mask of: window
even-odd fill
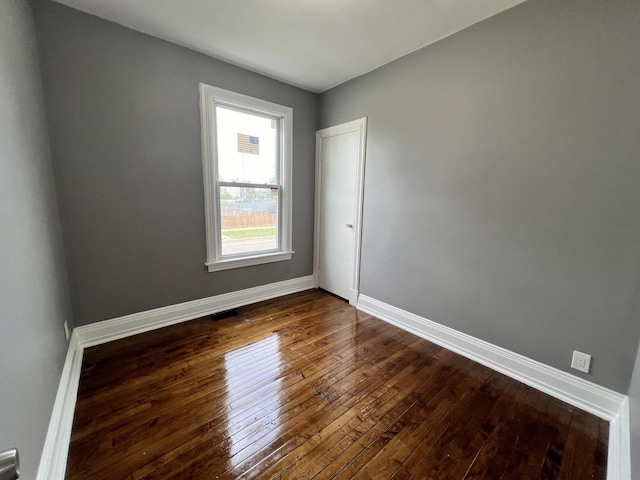
[[[206,264],[210,272],[290,259],[293,253],[291,249],[291,197],[292,109],[287,107],[200,83],[202,143],[205,201],[207,256]]]

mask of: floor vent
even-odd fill
[[[218,321],[238,315],[238,313],[236,309],[232,309],[213,314],[211,317],[214,321]]]

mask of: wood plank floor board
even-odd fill
[[[556,430],[555,434],[549,444],[542,466],[541,478],[546,479],[558,478],[562,459],[562,453],[565,447],[571,422],[573,415],[573,408],[565,403],[555,399],[550,399],[548,414],[551,418],[557,419],[553,426]],[[595,478],[605,478],[604,474]],[[606,464],[606,458],[601,460]]]
[[[595,470],[593,478],[606,478],[606,472],[608,452],[609,428],[608,422],[599,421],[598,436],[594,462],[595,466]]]
[[[426,471],[426,477],[441,478],[465,478],[471,470],[476,462],[481,460],[482,447],[487,443],[487,436],[483,428],[487,425],[496,426],[502,412],[512,400],[512,394],[516,390],[512,388],[511,381],[500,375],[501,383],[496,383],[494,391],[484,397],[482,408],[473,408],[469,419],[461,430],[454,434],[457,430],[453,425],[447,432],[449,439],[441,438],[434,452],[440,452],[440,459],[433,454],[426,457],[427,461],[422,463],[419,470]],[[424,465],[430,465],[430,469],[426,470]],[[506,380],[506,384],[502,383]]]
[[[406,357],[403,364],[398,364],[396,357],[400,354],[398,353],[386,358],[384,355],[378,358],[374,363],[379,364],[385,361],[385,366],[377,371],[377,378],[372,378],[372,383],[368,389],[370,391],[374,391],[380,388],[380,386],[384,381],[393,376],[405,365],[409,364],[413,360],[413,357]],[[332,408],[338,406],[334,398],[330,396],[325,396],[321,391],[321,395],[330,403]],[[349,405],[361,400],[359,399],[361,398],[355,397],[349,401]],[[314,443],[307,439],[308,447],[309,447]],[[240,473],[241,472],[234,472],[232,477]],[[367,394],[367,390],[363,390],[363,394]],[[425,358],[425,364],[428,362]],[[414,369],[415,365],[410,368]],[[299,441],[299,439],[291,441]],[[367,386],[367,384],[363,384],[362,385]],[[338,413],[339,411],[334,412]]]
[[[356,472],[364,462],[365,458],[376,453],[373,449],[367,450],[376,440],[380,436],[414,404],[419,401],[424,391],[418,388],[414,392],[400,396],[393,404],[389,404],[390,409],[386,408],[377,415],[355,427],[355,441],[350,445],[330,464],[318,475],[323,478],[332,477],[337,474],[343,476],[347,473]],[[457,358],[440,369],[435,377],[432,377],[428,383],[432,389],[439,390],[445,382],[447,377],[455,372],[454,364],[460,360],[462,364],[469,363],[466,359]],[[424,387],[425,382],[423,381],[418,384]]]
[[[346,451],[349,446],[353,447],[357,450],[364,448],[357,441],[375,425],[381,426],[377,419],[383,417],[392,409],[397,406],[398,402],[412,392],[413,387],[419,383],[414,376],[416,366],[412,365],[396,376],[397,383],[392,387],[390,382],[385,383],[385,388],[389,388],[380,398],[356,412],[350,420],[331,435],[323,439],[322,443],[306,454],[304,462],[299,462],[293,465],[294,469],[284,473],[290,477],[295,478],[298,471],[304,472],[297,478],[310,478],[322,471],[327,475],[329,463],[339,468],[340,463],[335,460]]]
[[[349,467],[353,472],[359,467],[360,469],[354,477],[365,478],[369,477],[373,478],[382,476],[386,478],[391,475],[398,465],[394,460],[393,451],[400,455],[408,451],[406,444],[402,443],[404,438],[421,425],[426,426],[435,426],[441,418],[446,418],[452,405],[464,400],[466,396],[473,397],[478,393],[476,389],[481,386],[481,381],[474,385],[463,381],[468,379],[463,372],[458,371],[450,374],[444,375],[441,383],[434,379],[431,383],[435,394],[430,399],[423,395],[422,399],[427,401],[417,402],[382,435],[377,437],[373,442],[367,445],[366,454],[363,458],[359,458]],[[490,370],[486,369],[487,378],[490,374]]]
[[[484,446],[476,460],[467,473],[465,479],[480,478],[511,478],[509,471],[510,466],[514,465],[518,458],[518,450],[522,442],[522,438],[531,424],[529,420],[531,398],[536,396],[538,392],[531,388],[524,385],[518,385],[508,405],[505,405],[498,419],[494,422],[487,423],[483,429],[488,436]],[[537,449],[547,450],[547,440],[543,439],[540,443],[535,444]],[[536,469],[536,474],[540,475],[540,470]],[[530,455],[536,456],[533,450]],[[553,435],[551,429],[548,434]],[[524,404],[529,408],[523,408]]]
[[[357,407],[344,409],[342,414],[306,440],[303,444],[292,450],[276,462],[272,459],[269,463],[269,467],[262,472],[267,475],[270,473],[290,476],[295,470],[290,468],[304,466],[300,463],[289,463],[289,467],[284,467],[287,457],[297,459],[304,455],[307,459],[304,465],[308,464],[308,460],[314,457],[315,450],[320,445],[327,445],[327,439],[336,434],[340,434],[344,426],[351,425],[354,419],[362,419],[367,416],[363,413],[373,414],[375,408],[381,408],[393,398],[410,393],[410,388],[403,392],[396,387],[392,387],[388,381],[396,372],[386,368],[375,381],[370,383],[359,398],[355,398]],[[404,367],[395,377],[405,379],[410,386],[410,378],[416,369],[416,364],[411,364]],[[387,400],[384,402],[380,401],[381,398]],[[386,397],[387,392],[391,393]]]
[[[396,390],[400,398],[409,395],[412,390],[416,393],[420,393],[420,397],[416,397],[413,405],[422,406],[427,395],[432,395],[436,393],[438,389],[437,385],[445,383],[444,372],[440,370],[435,371],[436,374],[441,373],[441,378],[436,379],[436,376],[431,376],[431,380],[426,384],[423,379],[415,375],[417,371],[414,364],[411,369],[406,371],[407,377],[405,378],[400,374],[393,379],[396,385]],[[309,478],[318,472],[309,469],[311,461],[316,461],[323,458],[326,450],[319,448],[323,443],[326,448],[334,443],[331,441],[326,441],[324,436],[321,443],[315,446],[314,450],[308,451],[305,455],[305,462],[298,462],[289,471],[285,471],[281,476],[283,478]],[[357,425],[362,426],[363,422],[367,417],[376,419],[381,416],[382,409],[377,411],[369,411],[368,415],[358,417],[359,422],[347,424],[353,428]],[[428,375],[436,369],[439,369],[439,364],[432,364],[425,367],[420,366],[419,371],[424,375]],[[355,443],[355,439],[361,438],[357,434],[354,436],[350,436],[351,443]],[[370,423],[367,431],[375,424],[382,425],[381,422]],[[420,387],[423,388],[428,385],[428,389],[421,391]],[[338,430],[338,434],[343,433]],[[386,404],[389,406],[393,404]]]
[[[423,428],[424,435],[412,443],[412,448],[408,449],[408,454],[402,463],[401,468],[393,475],[397,478],[403,478],[410,477],[417,469],[424,459],[431,456],[439,445],[439,440],[457,423],[463,424],[467,421],[459,412],[470,411],[473,409],[474,397],[469,394],[467,397],[459,398],[458,401],[452,402],[446,414],[439,419]],[[489,421],[485,421],[480,430],[493,427]],[[520,387],[520,384],[514,383],[509,385],[508,389],[516,389]],[[424,448],[427,444],[430,448]],[[500,378],[497,375],[493,378]],[[506,396],[504,392],[502,396]]]
[[[313,396],[317,391],[318,387],[316,385],[316,387],[312,389],[308,389],[308,391],[302,393],[313,399],[311,400],[315,400],[318,398]],[[287,410],[287,406],[284,406],[286,407],[281,409],[281,414],[280,421],[283,422],[287,419],[287,415],[282,413],[282,412]],[[293,395],[293,397],[296,401],[298,404],[301,398],[301,394],[295,394],[297,395]],[[296,409],[292,411],[294,412],[292,413],[298,414],[300,410],[304,411],[305,409],[300,407],[296,407]],[[185,454],[187,455],[192,455],[195,453],[192,451],[187,453]],[[266,452],[260,452],[263,456]],[[308,414],[309,412],[308,408],[306,408],[307,412]],[[236,457],[236,461],[238,460],[237,459],[242,457]],[[305,407],[309,407],[307,405],[302,405]],[[271,445],[271,448],[274,448],[274,445]],[[242,454],[246,455],[246,452],[242,453]],[[346,371],[343,368],[342,372]],[[375,352],[375,349],[371,350]],[[339,378],[335,380],[339,380]],[[312,379],[311,377],[310,380]],[[326,379],[325,382],[326,384]],[[316,392],[313,391],[315,390]]]
[[[92,362],[91,355],[94,349],[88,349],[87,357],[83,363],[83,368],[96,368],[101,366],[100,374],[89,378],[102,378],[108,387],[115,400],[117,395],[128,396],[134,395],[139,392],[144,395],[144,388],[165,388],[171,391],[175,386],[166,386],[166,379],[157,375],[151,376],[145,375],[145,367],[152,366],[158,369],[163,369],[172,364],[176,358],[187,356],[193,361],[206,361],[225,354],[229,347],[214,348],[206,349],[201,347],[197,349],[187,350],[189,343],[186,339],[184,344],[163,349],[163,357],[154,359],[150,354],[147,363],[134,361],[125,363],[119,370],[115,371],[110,368],[110,359]],[[322,325],[323,321],[330,325],[334,320],[337,326],[341,318],[329,316],[315,319],[316,324],[310,322],[308,335],[318,330],[322,331],[327,328]],[[90,396],[91,392],[83,385],[78,395]],[[268,329],[257,338],[263,338],[267,334],[272,334]],[[123,377],[126,379],[126,385],[119,387]],[[104,392],[100,392],[101,399],[106,398]],[[216,330],[215,323],[212,327],[212,335]],[[197,356],[191,354],[192,350],[200,354]],[[101,389],[105,389],[104,384],[99,384]],[[304,337],[305,333],[299,333],[300,337]],[[208,324],[209,320],[205,318],[204,323]],[[134,386],[140,389],[131,391]],[[284,340],[279,336],[280,341],[284,344]],[[121,354],[125,355],[130,353],[126,351]],[[183,351],[177,351],[183,346]],[[146,350],[154,351],[152,347]],[[233,358],[232,354],[226,358]],[[224,368],[223,364],[218,368]],[[206,378],[212,378],[211,374]],[[163,340],[167,342],[171,339]]]
[[[231,474],[232,477],[236,475],[235,472],[232,476]]]
[[[527,479],[535,471],[535,475],[539,478],[545,455],[548,449],[548,443],[555,433],[544,420],[536,415],[535,404],[540,401],[545,404],[549,397],[531,388],[523,402],[532,407],[523,412],[519,412],[517,419],[518,428],[513,447],[507,460],[501,477],[508,478],[518,478]]]
[[[239,308],[236,315],[222,320],[198,319],[87,349],[83,361],[66,476],[67,480],[118,479],[343,479],[425,478],[430,479],[605,479],[606,473],[608,423],[487,368],[354,309],[345,302],[324,292],[312,290]]]
[[[188,398],[190,402],[194,399],[196,399],[200,396],[204,397],[203,402],[209,403],[211,399],[207,397],[206,385],[197,383],[195,386],[196,395],[186,396],[190,393],[186,391],[182,392],[178,390],[177,394],[179,396],[184,396]],[[163,389],[168,393],[168,400],[172,401],[174,394],[179,386],[174,382],[170,384],[172,388],[167,388]],[[147,387],[153,389],[157,392],[154,396],[154,401],[160,404],[165,398],[159,395],[160,393],[160,389],[155,388],[155,384]],[[130,429],[137,427],[129,423],[128,418],[121,422],[125,428]],[[212,382],[216,381],[212,377],[221,372],[213,371],[208,374],[205,373],[205,378],[212,378],[210,381]],[[190,403],[188,405],[190,409],[196,408],[198,406]],[[152,413],[156,415],[163,412],[156,409]],[[114,429],[112,425],[107,425],[113,432]],[[174,410],[169,403],[168,408]],[[125,432],[124,436],[128,436],[128,432]],[[138,383],[134,387],[139,388]],[[185,382],[187,388],[189,384]],[[221,389],[224,394],[224,388]],[[148,419],[143,419],[144,420],[150,420]]]
[[[347,446],[354,444],[358,448],[356,442],[364,433],[369,431],[376,423],[379,428],[382,424],[375,419],[384,415],[384,405],[380,405],[377,410],[371,409],[364,414],[356,415],[345,425],[346,428],[337,430],[333,435],[322,439],[323,441],[305,456],[305,461],[296,463],[290,470],[283,472],[282,478],[310,478],[322,471],[326,474],[328,463],[335,462],[337,456],[345,450]],[[394,379],[396,383],[395,391],[397,395],[405,396],[419,385],[425,383],[423,379],[415,376],[415,367],[405,371],[406,376],[399,375]],[[446,391],[438,387],[448,381],[455,383],[459,376],[457,372],[452,374],[441,370],[429,378],[429,387],[434,394],[430,402],[437,397],[437,393]],[[439,364],[431,364],[430,370],[441,367]],[[422,375],[429,375],[430,371],[420,369]],[[418,398],[415,404],[422,405],[424,399]],[[390,402],[385,406],[392,406]],[[336,461],[335,466],[340,465]],[[367,428],[362,428],[364,424]],[[360,433],[356,428],[360,428]],[[412,380],[409,375],[413,376]]]
[[[598,419],[579,410],[574,413],[574,417],[570,429],[567,443],[567,447],[570,447],[570,453],[561,466],[559,479],[584,478],[593,478],[596,469],[593,463],[583,462],[582,455],[595,456],[596,445],[598,434]]]
[[[430,450],[426,453],[415,467],[408,461],[407,465],[411,472],[410,478],[439,478],[455,467],[455,463],[461,461],[459,457],[469,462],[465,466],[461,476],[468,470],[471,461],[475,459],[476,449],[472,452],[465,452],[471,440],[479,430],[482,424],[493,409],[499,409],[501,405],[498,400],[511,392],[507,389],[515,387],[507,378],[496,373],[492,375],[477,394],[463,402],[457,402],[444,420],[447,424],[446,428]]]
[[[533,478],[540,478],[540,472],[543,472],[546,458],[552,441],[559,435],[557,427],[553,425],[552,418],[549,414],[551,398],[541,392],[532,389],[527,398],[531,407],[529,414],[523,421],[522,431],[516,449],[518,457],[518,462],[512,462],[508,471],[509,477],[526,479]],[[534,477],[532,472],[536,472]]]
[[[286,419],[283,417],[281,417],[281,421]],[[318,387],[315,387],[314,390],[317,390]],[[251,460],[253,460],[253,461],[257,461],[256,460],[255,458]],[[346,382],[343,384],[347,385],[348,383]],[[309,409],[305,409],[307,410],[307,414],[309,413],[308,410]],[[261,452],[261,454],[264,454],[266,452]],[[272,448],[275,446],[273,445],[270,447]],[[237,474],[235,473],[232,475],[234,476]],[[295,413],[298,414],[297,410]],[[392,360],[392,359],[393,358],[389,359]],[[326,401],[326,398],[325,399]],[[286,422],[285,423],[286,425]]]

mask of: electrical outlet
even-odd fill
[[[64,327],[65,336],[66,340],[69,340],[70,336],[70,333],[68,323],[66,320],[63,325]]]
[[[578,351],[574,351],[571,364],[571,368],[587,373],[589,372],[591,357],[590,355]]]

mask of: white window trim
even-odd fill
[[[285,106],[200,83],[200,104],[203,172],[205,203],[206,244],[207,256],[205,264],[210,272],[218,271],[292,259],[292,245],[292,170],[293,109]],[[221,257],[217,240],[217,231],[219,223],[217,218],[218,206],[218,196],[216,192],[215,166],[217,161],[217,148],[213,141],[216,129],[215,108],[217,104],[234,107],[272,116],[278,116],[281,120],[280,139],[281,149],[279,166],[281,174],[280,209],[278,213],[279,221],[280,249],[274,252],[255,253],[229,258]]]

